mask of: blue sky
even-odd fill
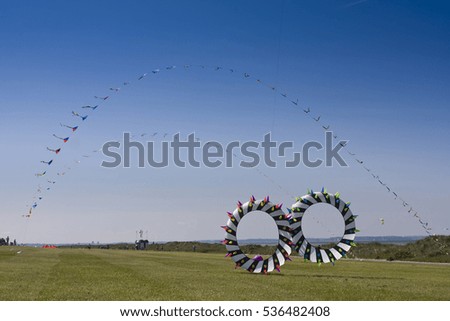
[[[199,137],[224,141],[251,139],[260,140],[269,130],[277,140],[293,140],[297,147],[310,140],[323,141],[323,130],[277,93],[255,83],[257,77],[300,100],[300,105],[309,107],[342,138],[350,139],[350,148],[420,212],[437,234],[448,233],[449,220],[447,180],[450,176],[448,140],[450,133],[449,85],[450,71],[450,6],[444,1],[339,1],[81,1],[68,3],[59,1],[4,3],[0,12],[0,140],[2,173],[0,203],[0,235],[8,234],[26,242],[68,242],[133,240],[136,229],[148,230],[151,240],[221,239],[222,232],[218,227],[226,221],[225,211],[233,209],[237,200],[246,200],[251,193],[260,198],[269,194],[274,201],[291,204],[290,195],[303,195],[307,188],[327,187],[352,203],[363,235],[421,235],[424,231],[413,217],[349,157],[350,168],[259,168],[276,180],[287,194],[253,170],[192,168],[142,169],[137,168],[108,170],[100,167],[102,156],[86,158],[77,166],[73,162],[110,139],[116,139],[124,132],[197,133]],[[74,168],[54,185],[29,221],[22,218],[39,181],[34,174],[46,168],[39,162],[50,157],[44,147],[58,145],[52,135],[67,133],[58,123],[76,123],[70,113],[83,105],[96,103],[92,96],[111,94],[108,87],[121,87],[123,81],[131,81],[130,85],[93,113],[67,145],[49,172],[54,174],[68,166]],[[266,237],[263,223],[256,221],[241,228],[243,237]],[[187,71],[181,68],[185,64],[229,67],[240,71],[235,74],[197,68]],[[177,69],[135,81],[140,74],[175,64]],[[311,224],[312,235],[327,236],[321,224]],[[244,71],[253,76],[248,81],[241,76]],[[379,225],[379,217],[385,217],[385,225]]]

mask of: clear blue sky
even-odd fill
[[[4,2],[0,11],[0,138],[2,178],[0,184],[0,235],[9,235],[25,242],[69,242],[133,240],[137,229],[149,230],[150,240],[169,240],[220,239],[223,233],[217,227],[226,222],[226,211],[233,209],[237,200],[246,200],[251,193],[258,197],[270,195],[273,200],[289,205],[294,203],[288,194],[303,195],[309,187],[318,189],[324,186],[351,202],[363,235],[423,235],[423,229],[388,193],[348,157],[350,168],[286,169],[259,168],[289,192],[285,193],[253,170],[233,169],[140,169],[136,168],[107,170],[99,166],[104,157],[81,158],[108,139],[120,137],[122,132],[196,132],[199,137],[224,141],[251,139],[259,140],[270,130],[276,140],[292,140],[299,146],[311,139],[323,142],[323,131],[277,93],[257,85],[253,77],[260,78],[299,99],[302,106],[308,106],[341,137],[349,139],[351,149],[415,207],[438,234],[449,234],[444,229],[450,225],[447,182],[450,177],[448,138],[450,134],[450,5],[445,1],[375,1],[340,0],[336,1],[45,1]],[[83,105],[95,103],[93,95],[109,95],[108,87],[121,87],[122,81],[131,81],[130,85],[92,114],[66,146],[49,171],[58,181],[36,210],[31,220],[22,219],[39,181],[34,174],[46,168],[39,162],[52,157],[44,148],[59,145],[52,135],[69,133],[59,126],[59,122],[77,123],[70,113]],[[187,72],[180,68],[183,64],[222,66],[251,73],[253,81],[230,73],[194,69]],[[265,226],[258,222],[243,227],[242,234],[247,237],[268,237],[257,228]],[[179,66],[174,70],[136,81],[140,74],[170,65]],[[312,235],[326,236],[321,224],[311,224]],[[63,178],[53,175],[67,166],[75,167]],[[385,218],[385,226],[379,223],[380,216]],[[82,164],[74,165],[75,159],[82,159]]]

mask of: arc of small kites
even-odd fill
[[[381,181],[379,176],[375,174],[373,170],[365,166],[365,162],[362,160],[356,157],[356,153],[352,153],[348,148],[346,143],[340,143],[343,149],[360,165],[380,184],[385,187],[386,191],[394,196],[394,200],[399,200],[403,206],[414,218],[419,219],[421,218],[418,211],[417,211],[389,186]],[[292,98],[286,93],[279,91],[278,88],[262,81],[260,78],[256,79],[256,83],[263,85],[271,89],[272,91],[279,92],[282,97],[286,99],[296,107],[299,105],[299,98]],[[307,117],[309,117],[325,131],[329,130],[331,126],[320,122],[322,115],[312,116],[312,111],[310,107],[301,109]],[[426,233],[431,236],[432,228],[421,219],[419,222]],[[225,68],[218,66],[214,66],[212,70],[216,71],[227,70],[231,73],[237,73],[235,69],[229,68]],[[80,108],[93,110],[94,111],[101,106],[101,103],[94,105],[86,105]],[[88,117],[90,115],[80,115],[78,112],[72,111],[72,115],[79,118],[84,122]],[[193,65],[187,64],[183,66],[186,71],[192,67],[199,67],[206,70],[207,66],[203,65]],[[100,100],[104,102],[110,98],[108,94],[107,96],[94,96],[95,99]],[[58,154],[61,152],[61,147],[54,149],[47,147],[48,151]],[[52,135],[65,143],[70,139],[70,136],[66,137],[59,137],[60,136]],[[239,73],[246,79],[253,79],[249,73],[245,72]],[[144,73],[137,78],[138,81],[143,79],[149,75],[149,73]],[[108,90],[117,94],[121,89],[112,87]],[[37,177],[45,176],[47,172],[45,171],[34,175]],[[176,66],[172,65],[164,68],[166,70],[172,70],[176,68]],[[162,70],[158,68],[152,70],[151,73],[156,74]],[[438,239],[434,239],[443,248],[447,247],[446,245],[441,243]],[[25,217],[31,217],[32,208],[31,207],[27,215],[22,215]],[[74,133],[79,126],[72,127],[68,126],[67,127],[72,128],[72,133]],[[128,81],[121,83],[125,86],[127,86],[132,82]],[[337,139],[337,134],[332,136]]]

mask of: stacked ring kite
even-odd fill
[[[292,231],[293,245],[294,250],[298,252],[305,260],[318,263],[333,263],[341,258],[346,256],[351,247],[356,245],[354,242],[357,230],[355,224],[355,219],[357,216],[352,214],[350,207],[350,203],[346,203],[340,199],[340,193],[332,195],[323,190],[320,192],[313,192],[312,190],[306,195],[297,199],[295,204],[292,205],[290,223]],[[302,228],[302,218],[308,208],[319,203],[329,204],[339,210],[345,223],[345,231],[340,241],[330,249],[322,249],[320,246],[316,247],[310,244],[304,236]]]
[[[229,219],[226,225],[221,227],[226,231],[226,235],[225,240],[221,242],[226,245],[227,253],[226,257],[231,257],[236,264],[236,268],[240,267],[252,273],[262,273],[267,274],[275,269],[280,273],[280,267],[284,264],[286,260],[291,260],[289,257],[293,249],[306,260],[320,264],[323,263],[333,263],[345,256],[352,246],[356,245],[354,241],[357,230],[355,224],[356,215],[353,215],[350,209],[350,203],[346,203],[340,199],[339,192],[333,195],[326,192],[323,188],[321,192],[308,191],[307,195],[296,199],[296,203],[292,205],[292,209],[288,209],[289,213],[287,216],[282,209],[282,204],[274,204],[270,202],[268,196],[261,200],[257,200],[252,196],[249,202],[242,204],[240,201],[233,213],[228,212]],[[270,215],[274,220],[278,228],[279,237],[277,247],[273,255],[266,259],[258,255],[251,259],[240,249],[237,239],[237,230],[240,220],[246,215],[254,211],[261,211]],[[340,241],[332,247],[328,249],[323,249],[319,246],[312,246],[304,236],[302,228],[302,218],[308,208],[319,203],[329,204],[339,210],[345,223],[345,231]]]
[[[228,252],[226,257],[230,257],[236,264],[236,268],[240,267],[254,273],[262,273],[266,274],[274,270],[280,271],[280,267],[284,264],[286,260],[290,260],[289,255],[291,254],[292,238],[290,231],[289,217],[282,211],[282,204],[275,204],[271,203],[268,196],[261,200],[257,200],[252,196],[249,202],[242,204],[240,201],[233,213],[228,212],[229,219],[226,226],[221,226],[226,232],[226,237],[223,242],[226,246]],[[254,258],[250,258],[242,252],[238,244],[237,237],[237,228],[240,221],[243,217],[254,211],[259,211],[267,213],[273,218],[278,228],[278,232],[279,236],[278,245],[273,255],[264,260],[261,256],[255,256]]]

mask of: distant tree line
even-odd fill
[[[16,240],[14,239],[11,243],[10,241],[10,237],[8,236],[5,238],[0,238],[0,246],[16,246],[17,244]]]

